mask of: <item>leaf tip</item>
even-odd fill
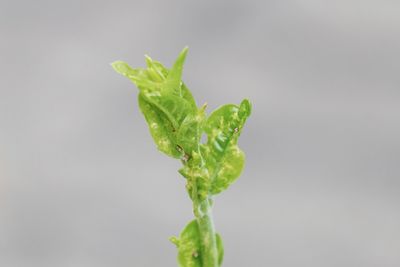
[[[241,116],[245,116],[247,117],[251,115],[252,107],[251,103],[248,99],[244,99],[241,103],[239,109],[239,113]]]
[[[116,69],[119,64],[123,62],[123,61],[118,60],[116,61],[110,63],[110,64],[113,69]]]
[[[185,57],[187,53],[189,49],[189,47],[187,46],[185,46],[182,50],[180,54],[183,54]]]
[[[180,65],[181,68],[186,58],[188,51],[188,46],[185,46],[180,53],[177,59],[175,64],[178,63],[177,65]]]
[[[148,55],[146,54],[144,55],[146,63],[148,67],[151,67],[153,61],[152,58]]]
[[[183,70],[183,66],[185,62],[186,57],[188,50],[188,46],[184,47],[178,56],[172,68],[171,69],[167,79],[170,84],[170,87],[175,88],[176,88],[180,85],[181,81],[181,78]]]
[[[118,73],[122,74],[123,75],[127,75],[127,71],[130,69],[129,65],[125,62],[121,61],[117,60],[119,61],[115,61],[110,64],[113,69]]]
[[[179,247],[179,239],[177,237],[173,236],[169,238],[169,241],[178,247]]]

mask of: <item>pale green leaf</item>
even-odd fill
[[[222,266],[224,255],[224,249],[222,239],[220,235],[220,234],[217,233],[216,235],[216,239],[218,254],[218,262],[219,266]]]
[[[183,70],[183,66],[185,61],[188,50],[186,46],[180,53],[169,73],[166,81],[166,85],[167,89],[180,91],[181,83],[182,85],[181,79]]]
[[[179,238],[175,237],[171,237],[170,241],[176,245],[178,249],[178,261],[180,267],[202,267],[201,250],[201,238],[199,229],[197,221],[193,220],[188,224],[186,226],[182,232],[180,233]],[[220,235],[216,233],[216,239],[218,255],[218,263],[221,267],[223,261],[224,253],[223,243]]]
[[[201,251],[200,239],[200,235],[198,225],[196,220],[193,220],[187,225],[181,233],[177,242],[178,252],[178,261],[180,267],[202,267],[202,263],[200,255]]]
[[[243,100],[239,106],[230,104],[222,106],[213,112],[209,117],[204,128],[208,138],[206,144],[201,146],[201,150],[207,163],[206,165],[208,169],[212,182],[211,193],[216,194],[224,190],[237,179],[243,169],[245,157],[243,152],[237,147],[237,141],[247,117],[251,114],[251,106],[248,100]]]
[[[146,120],[149,127],[150,132],[155,143],[158,149],[162,152],[172,157],[177,158],[181,158],[183,154],[179,148],[176,139],[175,130],[173,125],[165,114],[165,113],[159,110],[157,106],[146,100],[140,92],[138,97],[139,107],[143,114]]]
[[[128,64],[122,61],[117,61],[112,63],[112,67],[119,73],[130,79],[138,88],[140,92],[139,97],[139,106],[147,121],[152,136],[159,150],[170,156],[177,158],[181,158],[185,153],[189,153],[197,147],[199,125],[196,121],[197,107],[192,95],[188,89],[181,80],[183,66],[187,52],[187,47],[181,52],[171,70],[164,67],[160,62],[153,60],[148,56],[145,56],[147,67],[146,69],[139,68],[135,69],[131,68]],[[182,141],[178,143],[178,131]],[[190,127],[198,127],[194,130]]]

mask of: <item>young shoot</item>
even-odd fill
[[[178,171],[186,180],[186,190],[193,203],[193,211],[195,219],[188,223],[179,236],[170,238],[171,242],[177,246],[178,252],[178,262],[180,267],[221,267],[224,254],[223,244],[220,235],[216,233],[212,217],[213,197],[225,190],[239,177],[244,166],[245,156],[243,152],[237,145],[239,137],[246,120],[251,112],[251,104],[246,98],[239,105],[231,104],[224,105],[216,109],[208,117],[205,112],[206,106],[198,107],[191,93],[181,79],[185,59],[189,48],[184,48],[179,55],[172,68],[168,69],[163,65],[147,56],[145,57],[147,68],[131,68],[126,62],[118,61],[111,64],[114,70],[131,80],[139,90],[138,99],[139,106],[149,127],[150,133],[159,151],[182,162],[182,167]],[[202,138],[205,133],[206,139]]]

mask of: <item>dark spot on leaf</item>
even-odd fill
[[[183,152],[183,148],[179,145],[176,145],[176,148],[178,152]]]

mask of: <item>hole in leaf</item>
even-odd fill
[[[200,140],[202,144],[206,144],[207,143],[207,139],[208,139],[206,134],[204,132],[201,137],[201,140]]]

